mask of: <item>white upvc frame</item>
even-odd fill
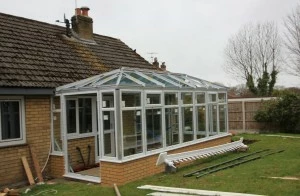
[[[178,144],[174,144],[177,145],[181,143],[182,143],[181,134],[181,125],[180,121],[181,116],[180,103],[180,97],[181,95],[179,91],[171,90],[165,90],[162,92],[163,98],[163,104],[162,104],[164,116],[163,118],[164,124],[163,132],[164,134],[164,140],[163,142],[164,146],[162,147],[166,148],[168,147],[166,143],[167,136],[166,135],[166,126],[165,128],[166,122],[166,118],[165,120],[166,113],[166,109],[177,109],[177,113],[178,113],[177,117],[178,123]],[[166,105],[165,100],[165,95],[167,94],[175,94],[175,96],[177,99],[177,105]],[[174,145],[169,145],[172,146]]]
[[[165,144],[165,131],[165,110],[163,109],[164,101],[164,94],[162,90],[145,90],[143,91],[145,99],[144,103],[145,113],[145,122],[144,120],[145,128],[145,139],[146,153],[149,152],[153,152],[157,151],[162,148],[165,148],[166,145]],[[147,116],[146,111],[148,109],[160,109],[161,113],[161,129],[162,147],[157,149],[149,150],[147,150],[148,143],[147,138],[147,124],[146,120]],[[160,104],[152,104],[146,102],[148,102],[147,97],[148,94],[159,94],[160,96]]]
[[[18,102],[19,104],[19,111],[20,129],[20,138],[18,138],[2,140],[2,133],[1,126],[2,128],[1,121],[1,117],[0,120],[0,147],[16,145],[22,144],[26,143],[26,137],[25,114],[25,106],[24,97],[20,96],[1,96],[0,98],[0,102]],[[1,116],[1,108],[0,110],[0,118]]]
[[[120,152],[121,150],[121,160],[132,159],[130,158],[138,156],[142,157],[146,150],[145,144],[146,140],[145,135],[145,115],[143,115],[145,112],[145,107],[144,102],[145,96],[142,90],[130,89],[121,89],[120,91],[120,95],[119,97],[121,105],[120,110],[121,116],[119,120],[120,120],[120,126],[119,130],[121,131],[121,135],[120,133],[122,139],[120,141],[122,142],[118,145],[121,145]],[[142,143],[142,152],[139,153],[126,156],[124,156],[124,139],[123,120],[123,111],[137,111],[135,110],[140,110],[142,114],[141,113],[142,119],[141,117],[142,129],[141,133]],[[126,103],[125,105],[123,105],[122,100],[122,94],[125,93],[140,94],[140,106],[136,107],[126,107]]]
[[[98,114],[98,119],[100,119],[100,121],[98,123],[98,129],[100,129],[99,136],[100,141],[99,142],[99,146],[101,153],[99,154],[101,154],[100,158],[102,159],[111,160],[116,160],[119,154],[116,144],[117,144],[117,129],[118,131],[117,121],[120,119],[117,119],[116,108],[116,98],[117,100],[115,89],[111,90],[103,90],[99,91],[100,99],[100,106],[99,108],[100,110]],[[113,124],[114,130],[113,129],[114,135],[114,146],[115,156],[106,156],[104,150],[104,127],[103,122],[104,118],[103,113],[104,112],[106,111],[113,112],[114,114],[114,126]],[[107,107],[109,108],[103,107],[103,101],[104,101],[103,97],[105,93],[112,93],[113,95],[113,103],[114,103],[113,107]],[[101,134],[101,138],[100,136]]]
[[[74,133],[67,133],[67,139],[75,139],[89,137],[95,136],[97,134],[97,130],[96,108],[96,97],[94,96],[78,96],[74,95],[74,96],[66,98],[66,102],[70,100],[74,100],[76,105],[75,107],[76,115],[76,132]],[[88,133],[80,133],[79,126],[79,99],[86,99],[84,98],[91,99],[92,119],[92,131]],[[67,109],[66,107],[66,111],[67,113]],[[66,132],[68,131],[66,128]]]
[[[144,91],[145,95],[145,107],[147,108],[151,107],[149,108],[154,107],[161,107],[163,104],[164,103],[163,94],[161,90],[146,90]],[[148,103],[148,100],[147,95],[150,94],[151,95],[155,94],[159,94],[160,96],[160,103],[158,104],[152,104]]]
[[[225,91],[220,91],[217,93],[218,107],[218,122],[220,122],[219,115],[219,106],[222,105],[224,106],[224,109],[226,109],[225,115],[225,119],[224,120],[226,124],[225,125],[225,130],[224,132],[228,132],[229,128],[228,117],[228,103],[227,92]],[[219,102],[219,95],[220,93],[224,93],[225,94],[225,98],[224,102]],[[220,126],[219,124],[218,134],[223,133],[223,132],[220,132]]]
[[[62,156],[63,154],[63,135],[61,131],[60,129],[60,138],[62,142],[61,150],[59,151],[55,150],[55,144],[54,127],[54,113],[59,113],[61,119],[61,109],[56,109],[55,107],[54,100],[55,96],[51,96],[50,99],[50,103],[51,107],[50,109],[51,115],[50,113],[51,126],[50,124],[51,130],[51,155]]]

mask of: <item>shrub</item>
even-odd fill
[[[300,133],[300,95],[298,95],[294,93],[286,92],[282,94],[276,99],[274,99],[264,102],[264,103],[260,110],[257,111],[254,117],[254,119],[258,122],[273,123],[271,124],[279,125],[280,129],[284,131],[284,132],[295,133]]]

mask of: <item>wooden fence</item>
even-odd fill
[[[246,132],[244,131],[258,131],[260,130],[265,126],[261,123],[259,123],[254,120],[254,116],[256,112],[261,106],[263,102],[263,101],[272,99],[271,97],[265,98],[251,98],[229,99],[228,102],[228,113],[229,129],[230,131],[234,130]]]

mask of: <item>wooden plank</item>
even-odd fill
[[[114,189],[117,196],[121,196],[121,195],[118,188],[116,184],[114,182]]]
[[[24,168],[28,179],[30,185],[31,185],[35,184],[32,173],[27,161],[26,156],[23,156],[21,157]]]
[[[30,146],[30,150],[34,166],[34,168],[36,172],[38,180],[38,182],[44,182],[43,176],[42,175],[40,166],[38,161],[37,156],[35,152],[35,150],[33,146]]]
[[[181,188],[169,187],[150,185],[144,185],[136,188],[141,189],[145,189],[157,191],[161,192],[176,193],[197,195],[216,196],[216,195],[221,196],[257,196],[259,195],[251,194],[236,193],[230,192],[211,191],[204,190],[190,189]]]

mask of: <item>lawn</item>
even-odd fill
[[[121,194],[125,196],[137,196],[144,195],[154,191],[140,190],[135,187],[148,184],[155,185],[177,187],[219,191],[247,193],[267,195],[300,195],[300,181],[294,180],[271,179],[267,177],[280,177],[291,176],[300,178],[300,138],[291,138],[273,137],[256,134],[244,134],[232,138],[236,139],[243,137],[248,140],[256,140],[256,142],[249,144],[250,148],[248,152],[230,153],[196,161],[194,164],[179,169],[176,173],[170,174],[163,173],[139,180],[119,187]],[[56,190],[58,195],[108,195],[115,195],[112,188],[95,185],[88,183],[77,182],[61,180],[57,184],[51,185],[43,185],[37,186],[31,191],[25,195],[52,195]],[[260,159],[240,165],[236,167],[220,171],[203,177],[198,179],[194,177],[183,177],[184,174],[202,168],[232,159],[248,153],[269,148],[275,150],[284,150],[284,152],[264,157]],[[49,191],[48,193],[38,194],[42,191]],[[300,137],[298,133],[295,137]]]

